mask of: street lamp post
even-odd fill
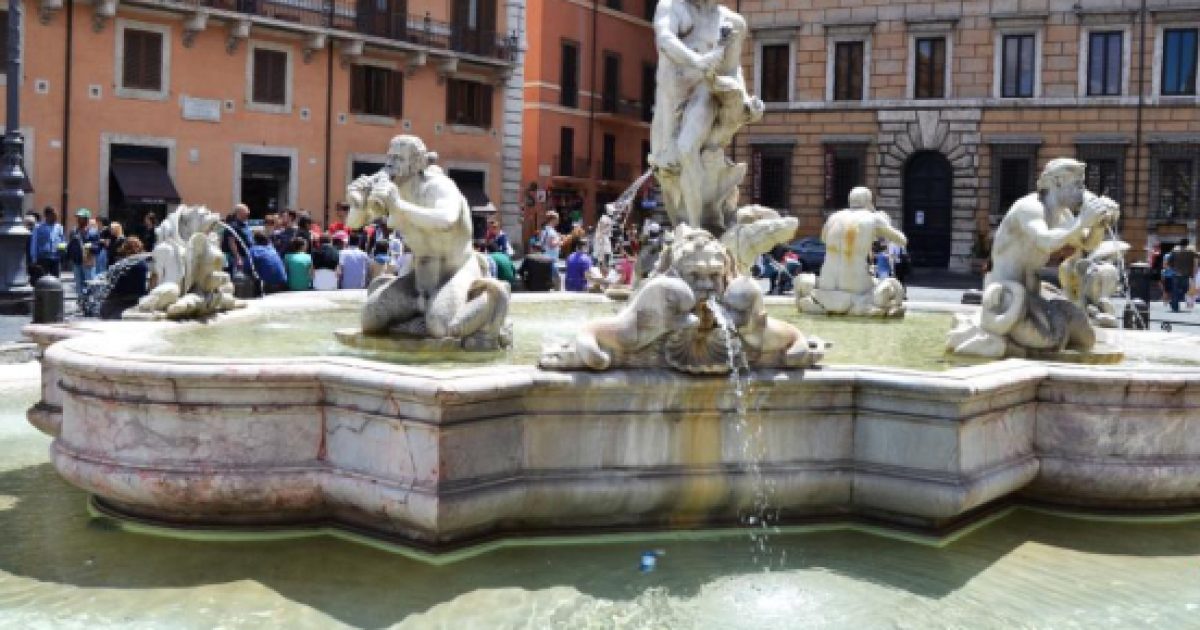
[[[6,130],[3,142],[3,160],[0,166],[0,298],[17,294],[28,296],[28,279],[26,267],[26,252],[30,235],[22,221],[25,176],[23,164],[23,139],[20,132],[19,92],[21,71],[21,37],[20,26],[23,7],[22,0],[8,0],[8,30],[6,104]]]

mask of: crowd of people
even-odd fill
[[[1164,247],[1163,243],[1156,243],[1151,249],[1149,262],[1153,276],[1161,290],[1163,302],[1175,313],[1181,312],[1181,305],[1186,305],[1186,311],[1193,311],[1200,289],[1200,258],[1186,237],[1173,246]]]
[[[643,239],[659,239],[660,233],[657,223],[646,222],[643,236],[639,237],[637,228],[633,226],[613,236],[614,243],[605,248],[597,246],[595,229],[576,224],[568,233],[560,232],[560,218],[557,212],[549,211],[541,228],[527,243],[528,254],[521,269],[527,287],[543,284],[532,280],[538,269],[545,267],[548,271],[548,285],[543,290],[561,288],[566,291],[579,292],[601,292],[610,287],[633,284],[636,257]],[[557,262],[564,260],[564,270],[560,278]],[[611,254],[596,255],[597,251],[612,252]]]

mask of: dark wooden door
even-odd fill
[[[908,249],[914,266],[947,268],[950,259],[952,238],[952,205],[953,171],[950,162],[938,152],[925,151],[914,154],[906,165],[904,173],[904,231],[908,239]]]

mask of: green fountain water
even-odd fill
[[[0,366],[0,540],[0,628],[326,628],[331,627],[474,628],[685,628],[962,627],[1190,627],[1200,614],[1200,582],[1190,578],[1200,565],[1200,528],[1193,520],[1125,522],[1094,521],[1022,510],[1010,513],[940,545],[847,529],[787,530],[771,538],[772,573],[762,572],[762,559],[748,553],[744,532],[680,532],[572,539],[568,541],[516,541],[437,564],[330,537],[245,541],[189,541],[136,534],[88,516],[84,495],[61,480],[48,462],[49,439],[30,428],[22,411],[38,398],[36,365]],[[640,574],[637,559],[646,550],[663,550],[656,571]]]

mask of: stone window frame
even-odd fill
[[[1192,142],[1150,142],[1150,166],[1148,209],[1147,207],[1149,223],[1153,225],[1169,222],[1193,221],[1200,217],[1200,184],[1200,141]],[[1192,207],[1190,215],[1185,217],[1166,217],[1159,211],[1158,202],[1161,191],[1161,162],[1174,160],[1190,160],[1192,175]]]
[[[788,45],[788,75],[787,98],[785,102],[778,101],[764,102],[768,109],[775,107],[785,107],[795,100],[796,64],[796,45],[795,38],[789,33],[785,34],[775,33],[766,33],[759,40],[755,41],[754,54],[754,93],[761,95],[763,91],[763,81],[762,77],[763,63],[763,46]]]
[[[1047,17],[1043,15],[1022,16],[993,16],[993,66],[992,97],[1006,101],[1041,98],[1043,92],[1043,59],[1045,24]],[[1033,92],[1031,96],[1003,96],[1003,44],[1005,36],[1018,36],[1021,35],[1034,35],[1034,71]]]
[[[1080,32],[1077,77],[1077,96],[1091,100],[1100,99],[1117,99],[1130,94],[1130,82],[1132,71],[1132,24],[1125,24],[1085,24],[1081,27]],[[1116,95],[1088,95],[1088,72],[1091,54],[1090,43],[1090,37],[1093,32],[1122,32],[1121,82],[1120,93]]]
[[[399,117],[384,115],[357,113],[350,111],[349,103],[353,98],[352,93],[348,98],[347,109],[357,124],[393,127],[404,120],[403,115]],[[348,64],[351,73],[353,65],[368,66],[387,70],[395,72],[400,70],[400,64],[392,60],[364,57],[358,57],[352,63]],[[409,77],[405,75],[402,80],[406,81]]]
[[[240,203],[242,175],[243,155],[256,155],[289,158],[288,198],[283,200],[281,207],[294,207],[299,202],[300,151],[297,147],[281,146],[275,146],[241,143],[235,143],[232,147],[232,163],[233,171],[232,184],[230,189],[231,199],[230,206]]]
[[[1030,192],[1034,192],[1038,173],[1038,155],[1041,145],[1041,141],[1031,138],[1023,138],[1010,141],[995,139],[988,143],[990,154],[990,176],[989,197],[990,201],[988,217],[993,226],[997,225],[1008,209],[1001,207],[1001,188],[1000,183],[1002,171],[1002,160],[1007,159],[1026,159],[1030,162],[1029,179],[1026,190]]]
[[[116,19],[115,33],[114,94],[119,98],[158,101],[164,101],[168,99],[170,91],[170,76],[172,43],[171,38],[171,27],[167,25],[145,22],[123,18]],[[160,54],[161,72],[161,85],[159,90],[152,90],[123,87],[124,49],[125,33],[126,29],[156,32],[162,36],[162,49]]]
[[[1197,90],[1195,95],[1162,95],[1162,69],[1165,40],[1164,30],[1189,29],[1196,29],[1200,40],[1200,20],[1195,20],[1195,12],[1184,12],[1190,15],[1191,19],[1181,19],[1175,14],[1155,13],[1155,29],[1151,78],[1152,82],[1151,102],[1184,103],[1195,103],[1200,104],[1200,61],[1196,65],[1196,80]]]
[[[955,94],[953,82],[954,52],[954,30],[957,23],[956,18],[930,21],[909,22],[906,37],[907,41],[906,74],[906,99],[911,101],[932,102],[945,101],[953,98]],[[944,92],[941,98],[916,98],[916,45],[918,39],[940,38],[945,39]]]
[[[1128,143],[1123,141],[1101,141],[1090,142],[1077,139],[1076,144],[1076,159],[1085,163],[1091,160],[1111,160],[1116,162],[1120,180],[1120,190],[1114,201],[1123,205],[1126,192],[1126,172],[1125,161]],[[1103,191],[1090,191],[1096,194],[1102,194]]]
[[[871,76],[873,45],[873,34],[874,22],[864,24],[853,24],[831,25],[826,26],[826,65],[824,97],[826,102],[834,102],[836,62],[836,52],[837,44],[859,42],[863,43],[862,90],[862,95],[858,102],[867,102],[871,100]],[[856,102],[851,100],[838,102]]]
[[[244,109],[251,112],[278,114],[291,114],[294,103],[294,87],[295,57],[293,46],[268,41],[256,40],[250,42],[247,48],[245,67],[245,86]],[[253,100],[254,88],[254,52],[258,49],[262,49],[286,53],[285,95],[284,104],[262,103]]]

